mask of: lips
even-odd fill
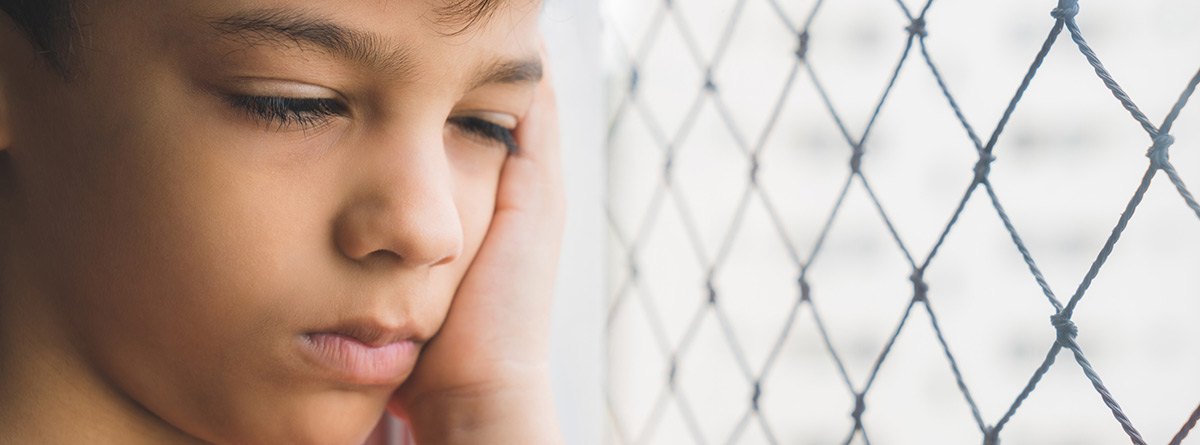
[[[326,372],[330,378],[342,382],[361,385],[379,385],[400,384],[411,371],[416,362],[418,351],[414,339],[397,330],[382,329],[369,324],[347,324],[329,331],[308,333],[300,336],[302,353],[309,362]]]

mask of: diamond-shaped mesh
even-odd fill
[[[1088,383],[1100,399],[1073,400],[1063,412],[1107,410],[1107,418],[1136,445],[1146,442],[1086,354],[1072,318],[1108,260],[1159,173],[1164,174],[1180,198],[1171,205],[1200,218],[1200,207],[1169,158],[1173,127],[1200,80],[1200,71],[1191,76],[1161,123],[1155,124],[1113,78],[1077,23],[1077,0],[1060,0],[1041,11],[1049,31],[1022,75],[993,88],[1016,88],[1005,106],[991,111],[999,121],[987,132],[979,132],[957,99],[971,94],[953,90],[927,42],[939,21],[968,30],[1005,17],[930,17],[942,4],[879,0],[631,0],[607,18],[613,45],[610,54],[609,188],[610,280],[606,393],[613,443],[890,443],[889,437],[869,434],[882,417],[914,413],[870,413],[874,398],[917,398],[953,394],[958,411],[922,413],[936,426],[969,425],[985,444],[996,444],[1038,395],[1039,381]],[[1123,211],[1111,211],[1110,234],[1094,247],[1085,236],[1072,242],[1091,252],[1071,297],[1062,299],[1039,262],[1042,256],[1022,237],[1031,223],[1014,218],[1001,203],[1006,184],[993,186],[996,146],[1027,151],[1042,134],[1005,134],[1027,92],[1050,97],[1057,92],[1033,87],[1051,49],[1074,52],[1095,76],[1073,80],[1102,85],[1126,115],[1149,138],[1148,163]],[[1049,346],[997,410],[976,399],[988,382],[971,381],[952,345],[972,344],[960,312],[934,310],[934,302],[956,308],[982,305],[936,293],[939,285],[953,289],[956,277],[931,278],[944,250],[992,252],[980,244],[1000,239],[1030,295],[999,295],[988,308],[1018,308],[1036,294],[1051,322],[1033,334],[1041,343],[1009,345],[1025,354]],[[880,16],[897,23],[898,56],[820,54],[822,17],[838,13]],[[929,199],[890,208],[891,199],[923,180],[925,164],[951,165],[962,181],[929,185]],[[910,154],[933,142],[922,125],[937,119],[952,123],[959,144],[932,156]],[[914,354],[937,370],[927,382],[887,380],[881,369],[910,363]],[[1170,443],[1180,443],[1200,418],[1200,406],[1189,413],[1151,413],[1183,422]],[[908,114],[902,101],[937,98],[945,116]],[[1000,259],[974,258],[979,274],[961,280],[986,280],[1000,271]],[[838,110],[836,100],[854,102],[875,88],[870,79],[883,79],[882,93],[869,98],[869,107]],[[733,41],[788,57],[758,60],[730,50]],[[887,38],[893,30],[859,27],[846,34],[867,43]],[[987,237],[959,222],[971,219],[993,223],[1000,237]],[[908,340],[926,342],[936,354],[905,351],[906,359],[893,358]],[[938,226],[916,227],[908,214],[940,214]],[[1053,127],[1082,146],[1093,144],[1088,133]],[[927,81],[927,89],[904,93],[908,79]],[[1067,104],[1062,109],[1085,116],[1091,103]],[[885,58],[889,67],[873,78],[869,67]],[[1127,179],[1099,171],[1096,184]],[[873,144],[873,132],[886,132],[887,143]],[[1056,360],[1066,348],[1076,364]],[[1182,354],[1187,350],[1169,345],[1162,354]],[[1146,4],[1125,2],[1124,9],[1152,8]],[[1176,310],[1168,304],[1145,303],[1162,311]],[[1050,202],[1044,206],[1069,208],[1074,202]],[[990,57],[982,47],[975,55],[984,62]],[[1058,37],[1065,28],[1075,46]],[[1011,310],[1019,321],[1031,311]],[[1074,365],[1083,373],[1059,372]],[[1200,393],[1183,394],[1194,404]],[[1177,56],[1195,63],[1194,53]],[[1144,305],[1130,300],[1104,303]],[[801,141],[792,148],[780,139]]]

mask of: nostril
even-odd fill
[[[462,251],[461,243],[454,243],[455,247],[449,249],[442,247],[447,245],[435,241],[427,240],[429,245],[421,246],[421,242],[394,244],[388,248],[380,248],[370,252],[369,254],[357,256],[345,255],[358,262],[375,264],[382,263],[395,264],[413,268],[440,266],[455,262],[460,256]]]
[[[458,259],[462,254],[463,250],[463,238],[458,234],[446,237],[449,239],[439,241],[434,244],[444,249],[440,254],[433,256],[437,259],[428,262],[429,266],[438,266],[452,263]]]
[[[460,256],[456,253],[454,254],[445,256],[440,260],[430,265],[432,266],[439,266],[448,264],[454,262]]]

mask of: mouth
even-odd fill
[[[399,329],[387,329],[371,323],[351,323],[338,326],[330,330],[302,334],[299,341],[303,356],[312,364],[323,371],[329,379],[351,384],[375,386],[400,384],[405,380],[416,363],[418,353],[417,340],[411,335]]]

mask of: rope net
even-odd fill
[[[611,443],[1001,443],[1148,443],[1181,443],[1200,417],[1200,332],[1195,332],[1200,207],[1184,177],[1170,157],[1195,161],[1200,122],[1186,105],[1200,81],[1197,53],[1185,35],[1167,33],[1165,45],[1132,50],[1148,57],[1123,72],[1148,71],[1172,95],[1144,99],[1165,113],[1154,121],[1102,62],[1103,47],[1089,44],[1082,7],[1072,0],[956,5],[947,0],[726,0],[605,2],[610,43],[609,192],[610,297],[607,306],[606,393]],[[1117,5],[1192,29],[1200,14],[1195,5]],[[1101,42],[1115,41],[1137,30],[1099,24]],[[1140,207],[1155,213],[1133,220]],[[1142,390],[1160,379],[1159,390]]]

